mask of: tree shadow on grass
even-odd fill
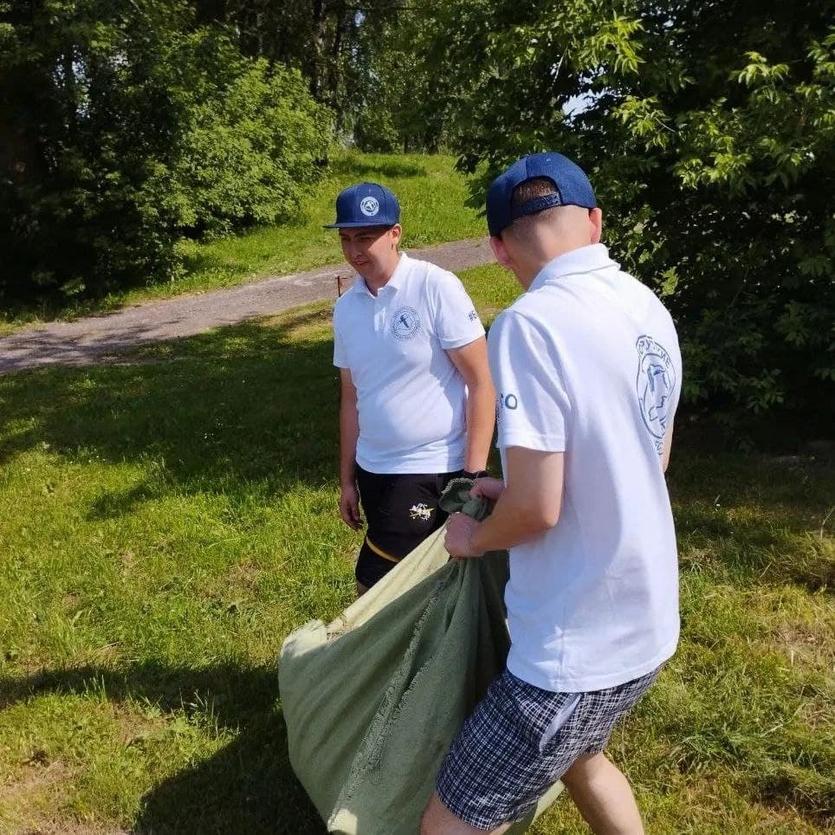
[[[330,312],[317,307],[288,314],[275,326],[253,323],[225,328],[175,343],[167,343],[127,356],[135,363],[75,369],[62,368],[0,377],[0,464],[25,451],[41,448],[76,462],[101,461],[115,464],[153,462],[147,483],[133,484],[128,491],[98,497],[88,512],[95,518],[107,518],[127,512],[134,504],[167,492],[226,492],[231,484],[257,484],[259,491],[274,498],[299,482],[318,486],[332,480],[337,458],[338,389],[330,339],[309,327],[327,323]]]
[[[249,262],[235,259],[227,250],[220,253],[210,248],[210,244],[217,244],[225,239],[218,238],[211,241],[199,242],[193,242],[193,246],[182,253],[182,266],[185,277],[189,278],[198,273],[205,273],[212,272],[216,274],[231,275],[249,274],[253,268]],[[256,227],[234,237],[238,240],[257,234],[260,229]]]
[[[149,791],[142,799],[141,809],[132,830],[145,835],[160,833],[183,833],[189,835],[208,833],[286,833],[290,835],[321,835],[325,828],[294,774],[288,760],[285,726],[276,702],[278,672],[273,668],[240,668],[230,664],[201,669],[173,668],[150,662],[120,670],[86,667],[53,670],[22,678],[0,678],[0,709],[16,701],[48,693],[84,694],[93,689],[104,690],[111,701],[120,702],[129,699],[147,700],[164,712],[187,710],[194,704],[208,705],[219,726],[239,732],[234,740],[210,758],[191,765]]]
[[[677,531],[684,564],[688,559],[687,546],[708,551],[731,572],[749,580],[797,584],[811,591],[832,594],[835,589],[835,563],[830,546],[832,529],[822,524],[832,508],[832,497],[835,493],[835,467],[828,463],[800,459],[782,460],[760,455],[730,454],[712,458],[702,450],[688,445],[675,454],[669,474]],[[696,560],[704,561],[701,553]]]
[[[337,377],[331,363],[331,342],[321,329],[330,313],[318,307],[287,314],[276,325],[249,323],[140,351],[127,357],[132,364],[75,369],[55,369],[0,378],[0,465],[27,451],[44,450],[68,463],[139,464],[139,480],[95,495],[83,510],[92,519],[116,518],[131,511],[137,504],[171,493],[182,495],[213,492],[244,501],[253,493],[266,503],[303,483],[318,487],[333,479],[337,449]],[[19,679],[0,679],[0,706],[44,692],[85,692],[102,687],[109,700],[146,699],[164,711],[208,710],[221,727],[235,731],[234,740],[212,756],[182,770],[145,794],[135,828],[138,833],[322,833],[323,826],[293,774],[287,758],[285,730],[277,700],[277,675],[274,668],[241,668],[230,664],[204,669],[145,663],[119,670],[91,667],[54,670]]]
[[[386,160],[379,163],[375,163],[348,156],[334,162],[331,168],[333,174],[349,174],[357,176],[383,176],[393,178],[407,178],[425,176],[427,171],[424,166],[402,160]]]
[[[283,720],[277,714],[268,721],[243,731],[237,739],[213,757],[165,781],[145,796],[143,809],[133,828],[133,832],[151,835],[158,833],[182,833],[186,835],[202,835],[206,833],[256,833],[291,835],[323,835],[325,827],[294,776],[284,753],[277,754],[275,750],[287,747]]]

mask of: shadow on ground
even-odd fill
[[[359,176],[381,175],[393,178],[417,177],[426,175],[425,167],[408,161],[388,160],[376,163],[358,159],[348,156],[334,162],[331,167],[331,172],[335,174],[349,174]]]
[[[21,452],[40,448],[83,463],[94,459],[108,463],[153,462],[148,480],[123,492],[99,496],[89,510],[90,517],[105,518],[124,513],[137,503],[173,490],[182,493],[224,491],[233,483],[254,484],[269,497],[281,494],[294,484],[320,485],[332,479],[337,460],[338,390],[330,340],[318,332],[309,338],[299,335],[307,326],[327,323],[330,312],[317,307],[287,315],[275,328],[253,323],[221,329],[177,343],[168,343],[123,357],[120,364],[77,369],[52,369],[0,378],[0,465]]]
[[[23,678],[0,678],[0,708],[44,693],[85,694],[92,688],[103,689],[111,701],[118,702],[128,699],[146,699],[164,711],[178,711],[192,703],[210,703],[220,726],[238,731],[238,737],[215,755],[177,773],[147,793],[132,831],[146,835],[161,833],[205,834],[212,833],[286,833],[290,835],[321,835],[325,829],[293,773],[287,755],[285,726],[276,702],[277,673],[274,668],[241,668],[227,664],[205,669],[173,668],[146,662],[123,670],[89,667],[54,670]]]
[[[54,369],[0,378],[0,466],[19,454],[40,448],[71,461],[149,462],[147,478],[127,488],[97,495],[84,510],[91,519],[114,518],[168,491],[180,495],[216,491],[232,496],[254,487],[266,498],[277,497],[301,482],[317,486],[333,480],[337,454],[337,376],[331,365],[331,342],[317,329],[329,316],[320,308],[287,315],[274,328],[251,322],[127,356],[129,364],[78,369]],[[116,670],[92,667],[50,670],[35,676],[0,679],[0,707],[45,692],[85,692],[102,685],[109,699],[145,698],[165,711],[178,711],[192,703],[211,703],[219,724],[236,731],[237,737],[215,755],[186,768],[146,793],[135,827],[136,833],[321,833],[323,828],[288,764],[284,726],[276,700],[276,670],[225,665],[202,669],[146,663]],[[678,448],[670,472],[680,537],[696,546],[709,544],[722,565],[754,578],[799,583],[817,590],[834,588],[831,554],[824,549],[824,532],[835,489],[833,468],[807,462],[785,463],[726,456],[713,458]]]
[[[796,584],[814,593],[834,594],[835,588],[835,561],[831,547],[831,537],[833,529],[832,498],[835,494],[835,469],[830,462],[794,456],[789,458],[750,454],[704,455],[698,447],[688,444],[676,452],[668,475],[682,563],[686,567],[689,547],[695,548],[700,561],[706,548],[734,575],[752,580]]]
[[[337,377],[331,362],[331,343],[318,326],[328,323],[329,311],[320,308],[293,312],[274,326],[249,323],[124,356],[124,364],[76,369],[52,369],[0,378],[0,464],[33,449],[47,450],[69,462],[142,463],[146,476],[137,483],[92,497],[83,511],[91,519],[115,518],[165,493],[186,494],[212,492],[270,500],[303,483],[319,486],[333,480],[337,454]],[[137,833],[283,833],[318,835],[325,830],[293,773],[287,757],[285,728],[278,703],[276,668],[245,668],[229,665],[201,669],[175,668],[149,662],[120,669],[89,667],[50,670],[31,677],[0,679],[0,708],[44,692],[85,693],[100,686],[110,700],[146,699],[164,711],[188,711],[188,704],[211,704],[219,725],[238,734],[233,741],[213,756],[180,771],[145,794],[134,828]]]

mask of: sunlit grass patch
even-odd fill
[[[332,618],[353,597],[352,559],[360,539],[337,519],[337,376],[331,365],[328,305],[318,306],[138,352],[121,365],[31,372],[0,378],[0,760],[0,830],[12,832],[249,832],[322,833],[322,827],[289,768],[274,662],[286,633],[312,617]],[[675,450],[669,475],[680,544],[682,633],[680,649],[632,717],[613,737],[610,753],[632,779],[651,833],[814,833],[831,826],[835,791],[833,545],[831,524],[825,524],[835,490],[833,468],[810,460],[785,463],[758,456],[720,455],[682,446]],[[463,278],[487,320],[519,291],[497,266],[465,272]],[[540,835],[586,831],[566,797],[532,830]]]

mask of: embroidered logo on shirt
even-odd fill
[[[408,340],[414,337],[417,333],[420,327],[420,319],[418,313],[414,308],[406,306],[399,309],[393,316],[391,322],[391,331],[394,337],[401,340]]]
[[[478,320],[478,315],[476,311],[475,310],[471,310],[468,314],[468,318],[470,321],[474,321]]]
[[[419,519],[423,521],[427,521],[431,518],[432,508],[428,507],[425,503],[420,503],[412,506],[410,510],[410,519]]]
[[[637,340],[636,347],[638,353],[637,394],[643,420],[654,441],[657,451],[661,454],[663,447],[663,440],[669,421],[673,395],[676,383],[676,375],[673,363],[665,348],[648,335],[643,335]]]
[[[367,196],[360,201],[360,210],[365,216],[372,217],[378,214],[379,210],[379,202],[374,196]]]

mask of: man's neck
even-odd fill
[[[591,242],[561,246],[555,243],[550,246],[544,247],[526,262],[518,274],[518,280],[525,290],[528,290],[535,279],[545,267],[556,259],[569,253],[585,247],[591,245]]]
[[[363,278],[369,291],[376,296],[381,288],[386,285],[394,274],[400,262],[401,254],[398,252],[395,258],[386,267],[380,274],[372,276],[363,274]]]

